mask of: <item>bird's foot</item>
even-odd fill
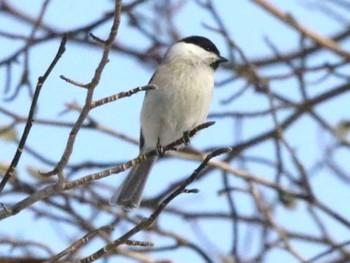
[[[190,144],[190,132],[188,131],[184,131],[183,134],[183,139],[184,143],[186,146]]]
[[[157,155],[160,157],[164,156],[165,150],[164,152],[164,148],[160,145],[159,139],[158,141],[155,149]]]

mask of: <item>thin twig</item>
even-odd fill
[[[181,194],[185,190],[187,186],[193,182],[201,171],[205,168],[208,162],[213,158],[224,153],[231,151],[231,148],[223,148],[216,150],[211,153],[207,155],[206,159],[202,162],[192,174],[189,178],[188,178],[167,197],[164,201],[160,203],[151,215],[119,238],[97,251],[91,255],[77,262],[80,263],[89,263],[95,261],[105,255],[109,253],[116,247],[122,244],[132,236],[144,229],[149,228],[154,223],[156,219],[167,205],[176,197]]]
[[[114,228],[112,226],[108,225],[99,228],[87,234],[72,244],[67,248],[61,252],[54,256],[48,260],[43,263],[51,263],[55,262],[64,256],[77,250],[90,241],[96,236],[100,234],[102,232],[110,233]]]
[[[66,183],[48,186],[41,190],[34,193],[30,196],[12,206],[8,207],[0,203],[3,207],[3,210],[0,211],[0,220],[14,215],[26,208],[37,202],[46,198],[49,196],[53,196],[82,185],[86,185],[92,181],[97,180],[103,178],[112,174],[119,173],[144,160],[153,156],[157,154],[156,150],[153,150],[125,163],[104,171],[85,176],[85,177]],[[214,124],[214,122],[208,122],[198,126],[190,131],[186,135],[163,147],[164,152],[171,150],[180,145],[186,142],[186,136],[192,137],[199,131],[208,127]]]
[[[153,84],[148,84],[150,85],[141,86],[125,92],[121,92],[114,95],[109,96],[96,101],[93,101],[91,104],[91,108],[94,108],[117,100],[121,98],[128,97],[137,93],[141,91],[146,91],[153,90],[157,89],[157,86]]]
[[[46,71],[43,76],[39,77],[32,101],[26,124],[16,152],[10,166],[0,184],[0,192],[3,190],[6,184],[13,174],[16,168],[19,161],[28,136],[32,126],[34,122],[34,115],[37,103],[40,93],[42,87],[44,83],[57,63],[61,57],[65,50],[65,45],[67,40],[67,36],[65,34],[62,39],[58,50],[56,55]]]
[[[286,24],[292,27],[314,41],[321,46],[332,51],[347,60],[350,60],[350,53],[340,48],[338,44],[331,39],[330,38],[326,38],[320,35],[308,28],[302,25],[295,20],[291,15],[280,10],[276,7],[270,4],[264,0],[251,0],[279,19]]]
[[[91,81],[86,85],[87,93],[84,107],[83,107],[77,120],[69,135],[66,145],[65,149],[60,159],[55,168],[51,171],[44,174],[47,176],[51,176],[63,171],[64,168],[68,162],[71,155],[73,151],[73,145],[74,147],[76,137],[86,118],[91,109],[91,107],[94,91],[98,84],[99,84],[102,73],[105,67],[108,62],[108,57],[113,43],[116,37],[118,30],[120,22],[121,6],[121,0],[116,0],[115,3],[113,24],[112,25],[108,39],[105,41],[103,53],[94,75]]]

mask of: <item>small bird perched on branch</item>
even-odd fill
[[[140,154],[142,154],[166,145],[181,137],[188,131],[194,128],[206,120],[211,102],[214,84],[214,74],[220,63],[226,62],[228,60],[221,56],[219,51],[213,42],[204,37],[198,36],[191,36],[183,39],[170,46],[158,68],[153,75],[149,83],[156,85],[158,89],[146,92],[141,113]],[[156,156],[147,159],[138,164],[133,167],[121,186],[111,198],[110,203],[120,205],[126,210],[138,207],[140,204],[144,187],[152,166],[158,157]]]

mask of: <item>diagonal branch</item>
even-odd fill
[[[58,195],[64,191],[70,190],[79,186],[87,184],[91,182],[108,176],[114,174],[122,172],[139,162],[152,156],[156,155],[156,150],[153,150],[134,159],[123,164],[117,166],[110,169],[95,173],[73,181],[68,183],[50,185],[41,190],[36,192],[30,196],[12,206],[8,207],[1,203],[0,202],[0,206],[2,206],[3,210],[0,210],[0,220],[14,215],[37,202],[46,198],[50,196]],[[192,137],[199,131],[208,127],[214,124],[214,122],[208,122],[198,126],[192,130],[182,137],[167,145],[163,147],[164,152],[171,150],[180,145],[184,143],[187,136]]]
[[[95,71],[95,73],[90,83],[86,84],[85,87],[87,89],[87,93],[84,107],[83,107],[77,120],[69,135],[64,152],[62,155],[60,160],[52,171],[51,171],[43,175],[49,176],[53,175],[58,174],[63,171],[64,168],[68,162],[72,153],[75,142],[76,137],[79,131],[82,126],[85,119],[92,108],[92,103],[94,91],[99,83],[103,71],[105,67],[108,62],[108,57],[113,43],[116,37],[118,30],[120,22],[121,6],[121,0],[116,0],[115,2],[114,17],[113,22],[108,39],[104,43],[104,48],[102,56],[100,61]]]
[[[142,221],[137,225],[119,238],[110,243],[93,254],[79,261],[79,263],[89,263],[94,261],[109,253],[116,247],[127,242],[128,239],[134,235],[142,230],[147,229],[152,226],[152,225],[163,210],[172,200],[182,193],[183,193],[187,186],[193,182],[201,171],[206,167],[209,161],[213,158],[217,156],[231,151],[231,148],[227,147],[228,148],[222,148],[218,149],[207,155],[205,159],[189,177],[178,187],[162,202],[158,206],[150,216]]]
[[[56,55],[43,76],[39,77],[31,105],[26,124],[15,155],[3,179],[0,184],[0,193],[3,189],[10,178],[14,173],[22,153],[28,136],[34,121],[34,115],[37,103],[40,93],[42,86],[61,57],[65,50],[65,45],[67,40],[67,36],[65,34],[62,39],[58,50]]]
[[[290,26],[300,32],[304,35],[311,39],[318,44],[323,47],[330,50],[335,53],[347,60],[350,60],[350,53],[344,50],[335,42],[331,39],[323,37],[310,29],[297,22],[291,15],[280,10],[276,7],[270,4],[264,0],[251,0],[255,3],[263,8],[268,12],[286,24]]]

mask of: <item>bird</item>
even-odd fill
[[[219,51],[215,44],[206,37],[193,35],[186,37],[176,42],[168,48],[161,62],[148,83],[153,85],[158,89],[146,91],[141,111],[140,121],[141,125],[140,134],[140,154],[146,153],[153,150],[158,149],[182,137],[185,133],[201,124],[205,122],[208,114],[212,98],[214,85],[214,73],[220,64],[228,61],[226,58],[221,56]],[[142,194],[151,169],[153,165],[160,156],[155,156],[144,160],[133,167],[118,189],[112,196],[110,200],[110,204],[117,204],[127,211],[139,207],[142,199]]]

